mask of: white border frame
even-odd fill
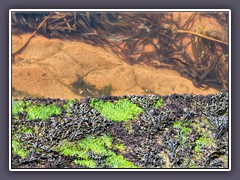
[[[229,9],[10,9],[9,12],[9,171],[231,171],[231,10]],[[12,12],[16,12],[18,11],[23,11],[34,12],[38,11],[41,12],[45,11],[48,12],[52,11],[56,12],[60,11],[64,12],[71,11],[90,11],[98,12],[96,11],[103,12],[103,11],[110,12],[119,12],[134,11],[139,12],[143,11],[148,12],[154,12],[158,11],[167,12],[205,12],[216,11],[214,12],[224,11],[229,12],[229,67],[229,168],[227,169],[12,169],[11,166],[11,123],[11,119],[12,91],[12,63],[11,59],[12,55],[12,49],[11,35],[12,37],[11,30],[12,18],[11,16]]]

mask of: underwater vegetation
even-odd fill
[[[128,161],[122,156],[115,153],[110,149],[112,146],[112,138],[109,136],[104,135],[96,138],[90,135],[85,138],[77,142],[76,144],[69,142],[63,141],[65,142],[60,142],[60,147],[59,151],[61,155],[62,154],[66,156],[74,156],[74,154],[77,158],[74,161],[75,164],[83,166],[89,168],[103,167],[122,168],[133,168],[135,167],[132,162]],[[123,150],[124,149],[124,145],[120,144],[116,144],[113,148],[117,149],[119,148]]]
[[[61,113],[61,109],[60,108],[55,106],[56,105],[51,105],[43,106],[45,105],[42,105],[38,106],[32,106],[32,107],[28,109],[28,117],[26,117],[30,120],[37,119],[45,120],[49,117],[53,115],[59,115]]]
[[[105,117],[116,122],[125,121],[131,120],[132,119],[138,114],[141,112],[143,112],[143,110],[135,104],[133,104],[130,100],[126,99],[124,99],[120,100],[115,103],[109,102],[103,102],[99,100],[95,99],[92,99],[91,104],[96,110],[97,110]]]
[[[61,109],[58,107],[54,105],[42,105],[44,104],[38,105],[31,105],[28,103],[23,102],[25,101],[17,101],[12,104],[12,112],[13,116],[18,117],[19,113],[23,113],[23,112],[27,113],[27,118],[28,120],[32,120],[36,119],[45,120],[49,118],[50,116],[54,115],[58,115],[61,113]]]
[[[149,95],[139,96],[132,95],[120,97],[114,97],[108,96],[100,98],[89,98],[81,100],[39,99],[26,98],[12,101],[12,168],[228,168],[228,93],[221,93],[203,96],[201,95],[180,95],[174,94],[170,96]]]
[[[21,157],[22,158],[23,158],[27,157],[28,153],[27,151],[24,151],[20,145],[20,143],[15,140],[13,140],[12,143],[12,152],[17,155]]]
[[[80,95],[86,97],[104,96],[110,96],[113,88],[111,84],[105,86],[101,89],[98,90],[95,86],[96,85],[90,85],[84,81],[82,77],[78,75],[77,77],[78,77],[77,81],[76,81],[70,85],[72,86],[70,87],[75,94]]]
[[[18,114],[18,113],[22,113],[24,110],[25,102],[23,101],[16,101],[18,102],[13,102],[12,105],[12,115],[16,117]]]

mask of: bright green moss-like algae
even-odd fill
[[[109,136],[105,135],[97,137],[94,137],[90,135],[85,138],[77,142],[72,142],[64,141],[60,142],[60,148],[55,148],[55,150],[61,152],[59,153],[65,156],[74,156],[76,157],[74,161],[73,160],[74,163],[88,168],[92,168],[101,167],[122,168],[135,168],[138,166],[135,166],[132,162],[128,161],[122,156],[117,154],[112,150],[110,149],[117,149],[120,147],[122,151],[124,149],[124,145],[120,144],[115,145],[117,146],[112,146],[112,138]],[[105,159],[101,161],[97,160],[100,159]]]
[[[97,110],[105,117],[116,122],[125,121],[131,120],[131,119],[135,118],[135,116],[142,112],[143,112],[143,110],[135,104],[131,103],[128,99],[124,99],[120,100],[115,103],[109,102],[103,102],[97,99],[93,99],[91,102],[91,105]]]
[[[204,120],[195,118],[191,122],[190,121],[184,122],[184,120],[181,120],[174,122],[173,126],[177,131],[180,136],[175,137],[175,139],[179,142],[178,147],[175,151],[179,151],[187,147],[192,148],[194,149],[190,152],[193,154],[191,158],[191,161],[187,160],[184,160],[187,168],[199,168],[200,162],[202,161],[202,157],[206,155],[206,151],[207,149],[210,153],[213,149],[216,149],[216,139],[214,139],[213,135],[210,130],[212,126],[205,118]],[[193,137],[196,139],[189,141],[189,137],[191,137],[193,132],[197,132],[197,136]],[[201,127],[204,126],[204,128]]]
[[[53,115],[57,115],[61,114],[61,109],[53,104],[49,105],[42,105],[44,104],[38,105],[32,105],[28,102],[26,103],[23,101],[15,101],[12,105],[12,116],[18,120],[19,120],[19,114],[24,113],[28,114],[27,115],[27,120],[33,120],[37,119],[41,120],[45,120],[52,116]],[[21,134],[24,135],[30,135],[34,133],[32,132],[39,128],[36,125],[34,129],[28,128],[23,125],[19,125],[17,133],[16,132],[12,132],[13,139],[12,142],[12,150],[13,154],[19,155],[22,159],[28,156],[29,151],[23,149],[24,145],[24,143],[22,142],[18,142],[19,137]]]
[[[226,168],[228,163],[227,138],[227,129],[221,126],[215,126],[211,116],[206,116],[207,109],[204,109],[207,103],[203,101],[200,107],[197,100],[192,99],[192,114],[188,112],[190,106],[188,103],[187,108],[182,108],[184,101],[175,99],[171,97],[163,98],[157,96],[147,97],[130,97],[132,96],[113,100],[90,99],[86,101],[69,100],[67,101],[58,100],[45,103],[45,99],[36,101],[33,100],[27,101],[22,100],[13,102],[12,111],[12,152],[15,158],[18,157],[23,160],[14,162],[14,167],[26,167],[18,162],[31,162],[32,159],[39,159],[39,162],[34,165],[35,167],[86,168],[192,168],[202,168],[209,167]],[[41,157],[45,158],[46,154],[51,158],[56,160],[43,165],[45,161],[41,161]],[[221,108],[222,117],[224,121],[227,116],[227,109]],[[26,166],[33,167],[31,163]],[[204,112],[199,115],[198,112]],[[194,105],[198,103],[198,107]],[[222,129],[222,133],[218,132]]]
[[[20,143],[15,140],[13,140],[12,143],[12,153],[18,155],[22,158],[28,157],[27,156],[29,152],[23,149]]]
[[[27,114],[27,118],[28,120],[32,120],[36,119],[45,120],[54,115],[58,115],[61,114],[61,109],[55,105],[52,104],[48,105],[43,105],[45,104],[39,105],[31,105],[30,103],[26,103],[22,101],[16,101],[12,106],[12,113],[14,117],[18,118],[18,114],[21,113],[26,112]]]

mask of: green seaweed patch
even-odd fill
[[[18,129],[18,133],[19,132],[23,134],[32,134],[33,132],[33,130],[29,128],[26,128],[24,125],[20,125]]]
[[[190,164],[186,167],[191,168],[199,168],[199,166],[197,166],[197,165],[193,163],[188,163]]]
[[[87,160],[74,160],[74,163],[81,166],[91,168],[96,168],[96,164],[94,160],[89,159]]]
[[[35,134],[38,134],[39,132],[39,126],[35,125],[33,129]]]
[[[199,152],[202,146],[211,147],[215,146],[216,144],[214,139],[211,133],[211,130],[212,126],[207,119],[208,118],[205,118],[201,119],[194,119],[194,121],[190,124],[192,128],[196,130],[200,135],[201,133],[201,135],[195,142],[194,152]]]
[[[215,142],[213,138],[211,137],[206,137],[206,135],[202,135],[200,138],[195,141],[195,145],[196,144],[194,148],[194,150],[196,153],[200,152],[202,146],[210,147],[215,146]]]
[[[101,101],[98,99],[92,99],[91,104],[94,108],[95,109],[99,111],[103,116],[113,121],[118,122],[125,121],[125,122],[134,118],[140,113],[143,112],[143,109],[134,104],[129,100],[128,99],[124,99],[120,100],[115,103],[109,102],[105,102]]]
[[[200,133],[205,132],[206,132],[206,129],[208,129],[212,127],[212,126],[209,122],[207,118],[203,118],[202,120],[201,118],[201,122],[199,119],[195,119],[193,123],[191,123],[191,126],[196,129],[196,131]],[[202,128],[203,124],[205,127],[206,128]]]
[[[14,140],[12,142],[12,150],[13,154],[15,154],[21,157],[22,158],[26,158],[29,152],[24,150],[23,149],[21,146],[21,145],[18,141]]]
[[[113,167],[111,168],[137,168],[137,166],[136,166],[131,162],[126,160],[123,156],[115,154],[116,153],[111,152],[108,158],[107,157],[105,161],[106,165]]]
[[[86,153],[86,152],[79,150],[78,146],[76,144],[69,142],[65,141],[61,143],[60,151],[60,155],[61,154],[65,156],[77,156],[78,158],[87,159],[88,159],[88,157]]]
[[[27,112],[27,118],[28,120],[32,120],[36,119],[45,120],[49,118],[50,116],[57,115],[61,114],[61,108],[53,104],[49,105],[31,105],[31,103],[30,102],[18,101],[14,101],[12,105],[12,114],[14,118],[18,119],[19,117],[19,113]]]
[[[193,149],[193,156],[192,161],[189,165],[188,167],[191,168],[195,168],[195,165],[197,168],[201,168],[201,162],[203,157],[205,153],[202,152],[202,150],[206,149],[211,150],[212,148],[216,148],[216,142],[211,132],[212,126],[207,119],[208,118],[202,118],[204,119],[198,118],[200,119],[193,119],[193,120],[190,124],[190,125],[192,128],[193,129],[201,135],[198,139],[195,140],[195,145]]]
[[[216,142],[215,138],[213,137],[211,129],[212,129],[212,126],[209,121],[205,118],[200,118],[192,119],[188,121],[184,121],[183,117],[182,119],[173,123],[173,127],[179,131],[180,133],[181,131],[181,137],[176,136],[177,139],[180,140],[180,145],[185,147],[183,148],[190,147],[191,147],[192,151],[191,163],[185,160],[184,161],[188,164],[187,167],[190,168],[202,168],[202,164],[201,163],[204,157],[206,157],[206,153],[215,149],[217,145]],[[198,134],[202,136],[192,136],[198,139],[194,139],[194,142],[191,141],[193,140],[187,139],[191,134],[193,131],[198,133]]]
[[[36,119],[45,120],[54,115],[58,115],[61,114],[61,109],[58,107],[52,104],[50,105],[35,105],[31,107],[28,108],[27,113],[27,118],[28,120],[32,120]]]
[[[86,152],[91,151],[96,154],[101,155],[106,155],[108,154],[108,150],[105,148],[110,148],[112,145],[112,138],[106,135],[102,136],[95,138],[92,136],[88,136],[84,139],[78,142],[78,146],[82,149],[84,149]]]
[[[96,164],[94,160],[89,157],[88,153],[91,152],[96,155],[100,158],[105,158],[105,160],[99,165],[102,166],[107,165],[112,167],[115,168],[130,168],[137,167],[132,162],[128,161],[122,156],[117,154],[110,150],[113,145],[112,144],[112,138],[106,135],[95,137],[94,137],[90,135],[85,138],[77,142],[69,142],[65,140],[61,142],[60,141],[60,146],[59,150],[55,149],[57,151],[61,154],[65,156],[67,156],[76,157],[76,158],[73,162],[84,167],[91,168],[95,168]],[[116,148],[118,148],[122,150],[124,149],[123,145],[118,144]]]
[[[176,121],[175,123],[174,121],[173,127],[179,129],[182,135],[182,144],[186,141],[187,137],[188,134],[192,132],[192,129],[188,127],[185,127],[189,125],[189,123],[184,123],[181,121]]]
[[[70,109],[70,105],[73,104],[74,100],[73,99],[69,99],[71,100],[68,100],[66,104],[63,105],[63,107],[65,110],[69,110]]]
[[[113,147],[115,148],[121,152],[122,154],[125,150],[125,146],[122,144],[117,144]]]
[[[216,147],[216,143],[213,137],[209,136],[207,133],[203,133],[202,136],[201,136],[195,141],[195,145],[193,149],[194,154],[192,159],[194,163],[191,163],[192,166],[196,165],[199,169],[199,162],[203,161],[202,160],[205,156],[203,152],[202,151],[203,149],[207,149],[209,150],[214,147],[215,149]],[[189,168],[191,168],[190,166]]]
[[[24,108],[26,104],[25,103],[24,101],[14,101],[12,104],[12,113],[13,117],[17,118],[18,120],[18,113],[23,113],[24,112]]]
[[[159,99],[158,99],[156,103],[155,103],[153,107],[156,108],[162,107],[164,103],[163,104],[163,99],[161,98]]]

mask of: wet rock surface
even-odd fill
[[[49,39],[43,36],[39,35],[32,39],[24,50],[19,56],[19,61],[12,64],[12,83],[13,91],[12,95],[14,99],[27,97],[44,98],[48,97],[66,99],[77,98],[75,99],[90,97],[111,95],[112,96],[121,96],[131,94],[141,95],[154,94],[170,95],[174,93],[203,94],[207,94],[218,93],[219,91],[212,88],[202,89],[204,88],[198,88],[193,85],[192,81],[183,77],[179,73],[174,70],[166,68],[155,68],[142,63],[138,63],[133,65],[126,63],[124,58],[118,56],[110,50],[106,51],[105,49],[81,42],[54,38]],[[21,34],[21,38],[15,35],[12,36],[12,44],[14,50],[21,46],[22,42],[27,40],[31,34]]]
[[[91,103],[93,99],[89,98],[80,100],[42,99],[36,99],[28,98],[12,101],[12,168],[228,168],[228,128],[229,123],[228,118],[228,93],[205,95],[190,95],[186,94],[182,95],[175,94],[168,96],[151,95],[137,96],[133,95],[118,97],[111,96],[99,98],[100,101],[115,103],[122,99],[127,99],[132,103],[144,110],[128,121],[116,122],[103,116]],[[53,107],[49,105],[53,105],[61,110],[60,113],[51,114],[48,118],[44,120],[39,116],[30,120],[30,113],[36,107]],[[82,147],[83,141],[90,138],[89,143],[93,142],[98,143],[97,139],[106,136],[109,138],[98,152],[94,149]],[[114,157],[119,161],[125,162],[115,166],[110,159]],[[69,152],[63,151],[63,142],[67,142],[69,148]]]

